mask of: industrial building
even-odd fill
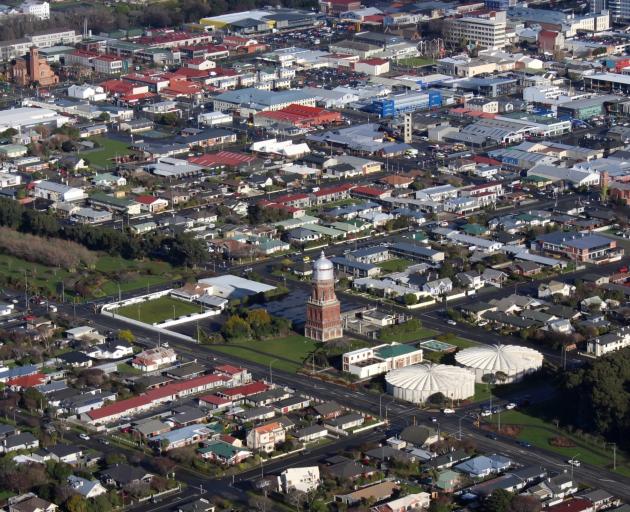
[[[431,90],[426,92],[410,91],[402,94],[392,95],[385,99],[374,100],[366,110],[376,113],[381,117],[392,117],[407,112],[414,112],[418,110],[434,108],[440,107],[442,103],[442,94],[438,91]]]
[[[216,96],[213,100],[213,105],[214,111],[229,111],[240,110],[242,115],[245,113],[255,113],[265,111],[277,111],[294,104],[315,107],[316,100],[317,98],[315,94],[301,90],[289,90],[280,92],[268,91],[252,88],[246,88],[227,92]]]

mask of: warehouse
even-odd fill
[[[440,364],[420,364],[406,367],[389,372],[385,377],[388,392],[395,398],[418,404],[425,403],[431,396],[441,393],[444,397],[454,400],[461,400],[473,396],[475,391],[475,373],[465,368]]]
[[[538,351],[525,347],[513,345],[484,345],[465,349],[455,354],[455,360],[462,366],[471,370],[475,373],[476,382],[480,383],[492,379],[501,384],[519,381],[525,376],[540,369],[543,363],[543,355]]]
[[[0,111],[0,133],[10,128],[20,131],[22,131],[28,128],[42,125],[49,126],[56,128],[66,124],[68,118],[61,116],[53,110],[44,108],[24,107]]]

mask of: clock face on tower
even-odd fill
[[[327,341],[342,337],[343,333],[341,321],[340,304],[335,294],[334,286],[335,284],[333,263],[327,259],[322,251],[320,256],[313,264],[313,288],[307,303],[305,331],[305,336],[318,341]]]

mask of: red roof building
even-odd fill
[[[299,128],[308,128],[313,126],[324,125],[341,122],[342,118],[341,113],[331,111],[321,108],[293,104],[276,111],[259,112],[255,117],[255,124],[262,125],[279,124],[290,125]]]
[[[206,395],[199,398],[198,401],[200,406],[206,406],[212,409],[217,409],[223,407],[228,407],[232,405],[232,400],[225,398],[219,396],[215,394],[211,395]]]
[[[322,188],[314,193],[315,199],[318,205],[319,204],[336,201],[345,199],[349,197],[349,192],[355,185],[349,184],[336,185],[338,186],[326,187]]]
[[[47,379],[46,375],[42,373],[34,373],[36,374],[27,375],[8,380],[6,384],[11,390],[17,391],[34,387],[45,383]]]
[[[118,419],[123,416],[136,414],[149,409],[161,403],[225,385],[230,381],[229,377],[213,374],[211,375],[204,375],[191,379],[174,382],[162,387],[153,389],[141,395],[109,404],[86,413],[88,420],[92,423],[107,423]]]
[[[223,166],[236,168],[250,165],[251,164],[256,161],[256,157],[242,153],[227,151],[220,151],[217,153],[206,154],[196,157],[189,158],[188,161],[193,164],[211,168],[214,167]]]
[[[359,186],[354,188],[350,191],[350,195],[357,197],[376,199],[390,197],[393,191],[375,187],[365,186]]]
[[[574,498],[549,507],[546,509],[550,512],[594,512],[594,506],[592,502],[584,498]]]
[[[128,81],[113,79],[101,83],[100,85],[107,93],[117,95],[135,95],[149,92],[149,86],[142,84],[138,84]]]
[[[226,389],[218,392],[217,395],[221,397],[230,399],[234,401],[242,399],[252,395],[266,391],[270,387],[262,381],[257,381],[252,383],[244,385]]]

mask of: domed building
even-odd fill
[[[322,250],[321,256],[314,262],[312,279],[313,285],[312,292],[307,302],[305,336],[314,340],[324,342],[342,337],[343,333],[341,318],[340,304],[335,294],[334,268],[332,262],[326,258]]]
[[[505,379],[496,379],[496,384],[508,383],[518,381],[528,374],[539,370],[543,363],[543,355],[536,350],[526,347],[514,345],[484,345],[467,348],[455,354],[455,359],[458,364],[473,371],[477,382],[483,382],[486,375],[504,374]]]
[[[418,404],[424,403],[433,395],[441,392],[447,399],[460,400],[473,396],[475,391],[475,374],[470,370],[456,366],[440,364],[419,364],[390,371],[385,377],[388,392],[396,398]]]

